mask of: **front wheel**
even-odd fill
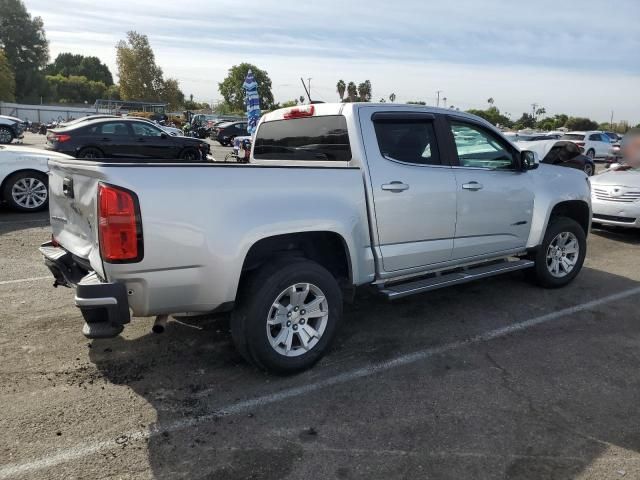
[[[547,288],[558,288],[567,285],[575,278],[582,268],[586,253],[586,235],[582,228],[575,220],[565,217],[551,219],[542,243],[534,255],[532,255],[535,265],[531,272],[534,280],[541,286]]]
[[[592,164],[588,163],[587,162],[584,166],[584,171],[588,177],[593,176],[594,172],[594,168]]]
[[[322,266],[314,262],[298,258],[289,258],[264,265],[247,279],[242,286],[238,306],[232,314],[231,323],[232,336],[238,350],[249,362],[264,370],[282,374],[297,372],[311,367],[326,353],[334,337],[342,316],[342,295],[336,279]]]

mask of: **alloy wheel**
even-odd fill
[[[48,194],[47,186],[38,178],[28,177],[19,179],[12,187],[11,192],[12,197],[15,203],[21,207],[29,209],[35,209],[40,207],[46,202]]]
[[[549,273],[556,278],[560,278],[564,277],[572,272],[578,260],[580,249],[577,237],[571,232],[561,232],[553,238],[547,249],[546,258],[546,263]]]
[[[329,311],[328,302],[322,290],[315,285],[308,283],[296,283],[283,290],[274,301],[267,317],[266,326],[267,337],[272,348],[280,354],[289,357],[293,357],[305,354],[316,346],[325,331],[328,321]]]
[[[0,144],[7,144],[11,142],[13,137],[11,131],[7,128],[0,128]]]

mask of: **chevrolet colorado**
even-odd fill
[[[380,294],[391,299],[522,269],[545,288],[562,287],[574,279],[583,265],[591,219],[590,192],[587,176],[581,171],[539,164],[533,151],[521,151],[485,120],[460,112],[419,106],[353,103],[308,105],[282,109],[264,115],[258,127],[249,164],[94,161],[51,159],[49,179],[52,240],[40,248],[57,284],[76,287],[75,302],[86,320],[82,331],[90,338],[116,336],[133,316],[158,316],[159,320],[176,313],[231,311],[232,339],[243,356],[260,368],[278,372],[295,372],[309,367],[327,351],[341,321],[343,300],[352,296],[356,286],[373,285]]]

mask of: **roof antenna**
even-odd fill
[[[303,78],[301,77],[300,79],[302,83],[304,89],[306,93],[309,100],[310,105],[311,104],[313,103],[311,99],[309,90],[308,90]]]

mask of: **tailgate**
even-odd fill
[[[52,159],[49,163],[49,207],[52,231],[54,239],[68,251],[82,261],[90,263],[92,269],[104,278],[104,273],[99,248],[97,226],[97,191],[101,176],[98,166],[79,162],[67,161],[61,162]]]

